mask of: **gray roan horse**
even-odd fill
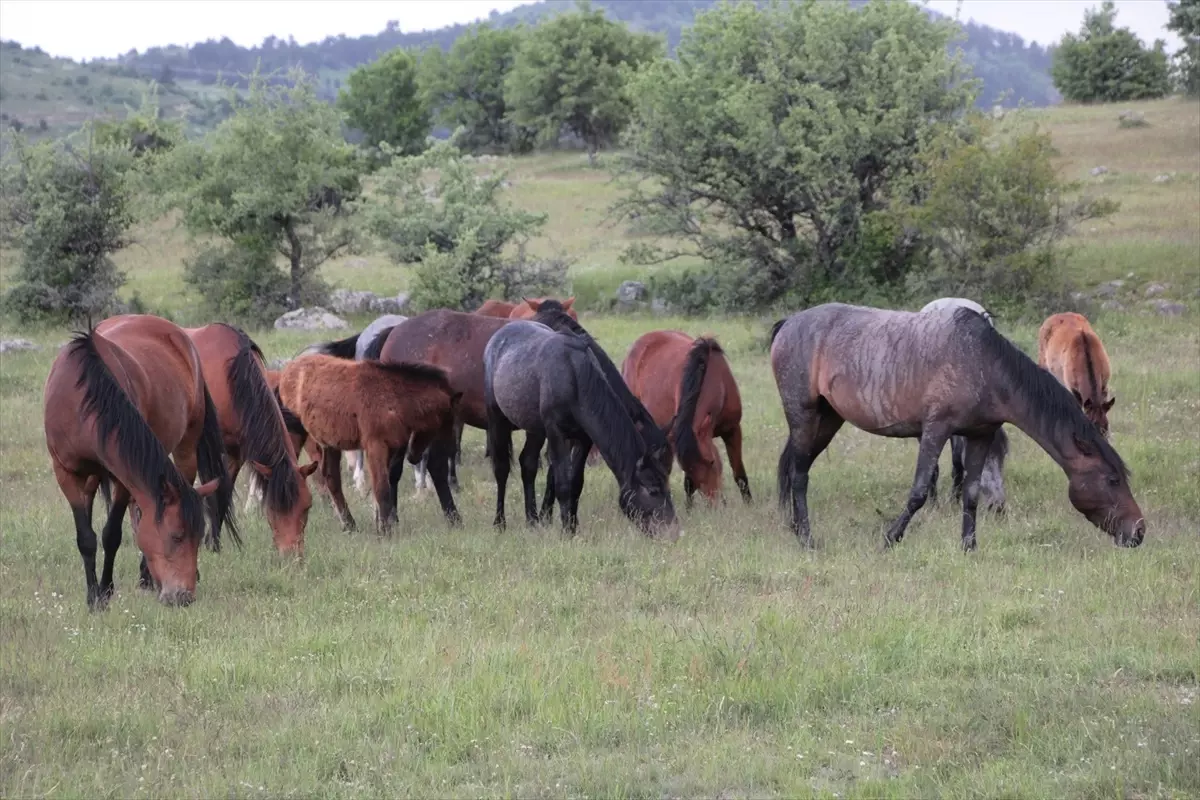
[[[1121,546],[1134,547],[1142,543],[1146,528],[1143,514],[1131,493],[1127,470],[1119,455],[1086,418],[1068,390],[1000,334],[980,314],[962,308],[922,313],[891,311],[833,303],[809,308],[775,324],[772,332],[771,361],[790,433],[780,457],[778,475],[781,505],[790,503],[791,527],[804,545],[812,546],[807,504],[808,474],[812,464],[846,421],[867,432],[890,437],[921,438],[916,473],[905,509],[886,532],[886,546],[900,542],[912,517],[925,504],[935,463],[951,434],[965,437],[962,545],[968,551],[976,548],[976,512],[981,471],[994,433],[1005,421],[1015,425],[1037,442],[1061,467],[1069,479],[1069,498],[1074,507]]]
[[[985,506],[996,513],[1004,514],[1006,505],[1006,496],[1003,478],[1004,463],[1009,449],[1008,436],[1000,426],[992,439],[980,478],[980,494]],[[964,298],[945,297],[932,301],[921,309],[922,313],[953,308],[967,308],[978,313],[995,328],[994,315],[977,302]],[[964,474],[963,462],[966,442],[964,437],[956,435],[950,439],[952,462],[952,499],[961,499]],[[936,461],[930,484],[929,503],[937,503],[937,488],[940,470]]]
[[[549,464],[564,531],[573,535],[577,526],[578,503],[583,489],[586,456],[594,442],[618,482],[620,510],[647,533],[674,540],[680,533],[670,493],[668,475],[654,459],[585,340],[557,333],[539,322],[513,320],[494,334],[484,350],[484,393],[487,412],[487,433],[497,491],[495,526],[505,527],[505,492],[512,459],[512,433],[514,429],[526,430],[526,443],[520,459],[527,522],[538,524],[534,484],[542,442],[549,443]]]
[[[664,428],[659,428],[645,406],[631,391],[618,369],[604,350],[580,323],[569,315],[566,308],[556,299],[524,300],[535,313],[532,319],[549,327],[556,332],[578,338],[585,343],[599,365],[609,385],[616,394],[621,404],[645,443],[652,460],[669,476],[672,468],[673,454],[668,438],[671,422]],[[547,521],[552,513],[555,496],[553,483],[554,469],[548,465],[547,485],[541,512],[542,521]]]

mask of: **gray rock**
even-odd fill
[[[1103,175],[1108,173],[1109,169],[1105,166],[1098,166],[1091,169],[1091,175],[1095,177]]]
[[[644,305],[648,294],[644,283],[636,281],[625,281],[617,288],[616,295],[619,310],[629,311]]]
[[[1125,307],[1122,303],[1116,300],[1106,300],[1101,306],[1102,309],[1107,310],[1124,311]]]
[[[1152,181],[1152,183],[1157,184],[1162,184],[1167,183],[1171,181],[1173,176],[1169,174],[1160,174],[1155,177]]]
[[[658,297],[656,297],[651,300],[651,310],[657,314],[665,314],[669,312],[669,308],[665,300]]]
[[[372,303],[380,299],[374,292],[366,291],[357,291],[346,289],[337,289],[330,294],[330,307],[336,314],[351,314],[370,313],[372,309]]]
[[[992,109],[991,115],[994,120],[1001,120],[1005,115],[1005,110],[1003,106],[999,104],[995,104]]]
[[[1163,316],[1179,316],[1187,312],[1187,308],[1182,303],[1174,302],[1163,299],[1148,301],[1147,305],[1151,306],[1157,313]]]
[[[1116,295],[1120,289],[1124,287],[1125,281],[1117,279],[1099,285],[1094,292],[1095,296],[1102,297],[1112,297]]]
[[[408,309],[410,295],[404,291],[393,297],[377,297],[371,301],[370,312],[377,314],[402,314]]]
[[[1145,121],[1145,112],[1127,109],[1119,113],[1119,122],[1135,125],[1143,124]]]
[[[31,341],[26,339],[19,339],[0,340],[0,354],[17,351],[35,351],[41,348]]]
[[[1168,285],[1160,283],[1151,283],[1144,291],[1144,296],[1147,298],[1151,298],[1156,297],[1166,292],[1169,287]]]
[[[303,308],[288,312],[275,320],[274,325],[275,329],[324,330],[345,329],[349,327],[347,322],[324,309],[320,307]]]
[[[1072,301],[1078,302],[1084,300],[1087,296],[1082,292],[1074,291],[1069,294]]]

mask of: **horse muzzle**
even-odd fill
[[[1146,527],[1144,519],[1137,522],[1131,532],[1118,535],[1114,541],[1119,546],[1129,548],[1135,548],[1141,545],[1145,537],[1145,533]]]
[[[181,587],[171,588],[172,589],[163,588],[159,593],[158,600],[165,605],[172,607],[184,607],[190,605],[195,599],[195,592]]]

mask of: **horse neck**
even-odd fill
[[[1079,449],[1070,436],[1057,436],[1057,426],[1043,424],[1041,414],[1028,394],[1014,392],[1003,405],[1005,421],[1014,425],[1032,439],[1068,474],[1072,471],[1072,464],[1080,454]]]
[[[635,472],[637,461],[645,452],[645,444],[602,371],[595,368],[593,358],[589,357],[577,383],[584,389],[575,410],[579,425],[589,437],[622,487],[628,484]]]

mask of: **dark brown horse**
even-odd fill
[[[460,398],[441,369],[416,363],[383,364],[376,361],[351,361],[325,355],[307,355],[287,363],[280,381],[280,398],[299,418],[311,439],[321,447],[320,463],[325,482],[339,517],[347,530],[355,527],[341,488],[341,451],[364,449],[376,504],[376,522],[378,530],[389,533],[396,518],[396,487],[410,443],[413,461],[420,456],[432,441],[452,438],[455,413]],[[431,470],[444,513],[453,525],[460,521],[443,471]]]
[[[1126,467],[1118,454],[1082,412],[1069,391],[995,330],[981,314],[961,308],[911,313],[831,303],[807,309],[777,323],[772,332],[771,361],[790,432],[779,461],[780,502],[790,506],[792,527],[804,545],[811,545],[807,503],[808,472],[845,421],[876,435],[921,439],[916,473],[905,510],[887,531],[886,545],[899,543],[913,515],[925,504],[937,459],[951,435],[965,436],[962,544],[966,551],[976,548],[976,513],[982,470],[996,431],[1006,421],[1023,430],[1057,462],[1069,478],[1069,498],[1074,507],[1121,546],[1136,547],[1145,539],[1145,519],[1131,492]]]
[[[141,583],[147,588],[157,584],[160,602],[182,606],[193,601],[198,577],[198,549],[204,534],[204,498],[210,498],[211,546],[219,547],[222,525],[238,541],[231,505],[231,485],[226,471],[217,414],[205,385],[197,350],[179,327],[159,317],[133,315],[110,318],[90,332],[77,334],[56,356],[44,388],[44,432],[57,483],[73,511],[78,546],[84,565],[89,607],[103,608],[114,593],[113,568],[122,537],[123,518],[131,501],[145,513],[135,514],[134,533],[143,556]],[[93,500],[102,480],[113,486],[112,504],[102,534],[104,565],[100,581],[96,576],[97,537],[92,526]],[[192,486],[198,473],[203,482],[198,489]]]
[[[276,548],[281,552],[303,553],[305,529],[312,499],[305,479],[319,466],[315,462],[301,468],[297,464],[297,451],[290,440],[283,415],[266,378],[263,355],[258,346],[241,330],[222,323],[215,323],[199,328],[183,329],[193,342],[200,357],[206,383],[218,413],[225,450],[228,456],[231,481],[235,482],[243,462],[249,465],[264,487],[263,504]]]
[[[713,437],[723,438],[734,478],[744,500],[749,503],[751,496],[742,456],[741,403],[739,390],[723,351],[714,338],[693,338],[679,330],[649,331],[634,342],[622,366],[623,379],[653,417],[655,424],[670,430],[670,440],[683,472],[686,503],[690,507],[697,488],[712,504],[718,500],[722,482],[722,466]]]

